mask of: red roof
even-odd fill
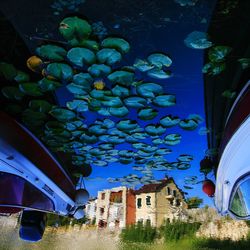
[[[174,182],[173,178],[167,178],[159,181],[162,183],[152,184],[147,184],[143,186],[138,190],[135,191],[135,194],[148,193],[157,192],[159,191],[168,184],[172,182]]]

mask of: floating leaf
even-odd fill
[[[32,96],[42,96],[43,94],[38,84],[36,83],[22,83],[20,84],[19,85],[19,89],[25,94]]]
[[[250,67],[250,58],[240,58],[242,59],[238,59],[238,61],[241,65],[242,69],[245,69]]]
[[[18,87],[8,86],[1,88],[1,90],[2,94],[7,98],[12,100],[16,100],[20,101],[24,97],[24,93],[20,91]]]
[[[72,68],[68,65],[64,63],[51,63],[47,66],[46,70],[46,74],[52,76],[57,79],[62,80],[70,81],[68,80],[72,79],[73,73],[73,72]]]
[[[108,165],[109,164],[105,161],[97,160],[98,161],[94,161],[93,164],[97,166],[104,167]]]
[[[59,61],[63,61],[66,56],[67,53],[65,49],[56,45],[48,44],[47,45],[43,45],[37,48],[36,51],[37,55],[43,59],[48,60]]]
[[[136,128],[137,126],[138,128],[138,125],[136,121],[132,120],[121,120],[123,121],[119,121],[117,124],[117,129],[121,130],[122,131],[130,131]]]
[[[98,137],[94,135],[82,134],[80,138],[81,141],[88,144],[96,144],[94,143],[98,142]]]
[[[51,110],[52,106],[50,103],[44,100],[31,100],[29,103],[29,107],[34,111],[38,112],[47,113]]]
[[[69,41],[74,39],[80,41],[85,39],[88,38],[91,32],[91,25],[86,21],[77,17],[68,17],[64,19],[63,20],[59,26],[59,30],[62,35],[65,39]]]
[[[74,100],[70,102],[67,102],[66,104],[67,108],[71,109],[69,110],[74,110],[78,112],[84,112],[88,111],[88,102],[87,102],[83,100]]]
[[[154,53],[150,55],[149,55],[147,59],[150,64],[156,66],[156,67],[161,69],[163,66],[168,67],[172,64],[172,60],[166,55],[161,53]]]
[[[73,77],[73,82],[78,85],[85,86],[90,86],[93,80],[93,79],[89,73],[78,73],[80,74],[75,74]]]
[[[210,129],[209,129],[205,127],[201,127],[198,132],[199,135],[208,135],[206,134],[210,133]]]
[[[122,53],[126,53],[130,50],[130,46],[129,43],[125,40],[121,38],[109,37],[105,39],[104,39],[101,44],[102,47],[107,48],[113,48],[117,50]]]
[[[176,97],[173,95],[158,95],[160,96],[156,96],[153,100],[153,103],[158,106],[161,107],[167,107],[174,106],[176,103]]]
[[[67,56],[68,60],[74,65],[81,67],[82,67],[87,64],[88,65],[92,64],[95,62],[96,58],[94,52],[88,49],[79,47],[75,47],[77,48],[73,48],[68,51]]]
[[[171,71],[166,71],[158,68],[154,68],[154,69],[149,70],[147,73],[148,76],[156,79],[167,79],[171,77],[172,75]]]
[[[6,63],[4,62],[0,62],[0,75],[2,75],[5,79],[9,81],[14,80],[15,76],[16,78],[17,72],[17,71],[15,67],[11,64]]]
[[[232,99],[236,97],[236,92],[229,90],[225,90],[222,94],[222,96],[228,98],[228,99]]]
[[[150,65],[148,61],[139,59],[136,59],[135,63],[133,65],[135,68],[142,72],[145,72],[150,70],[154,68],[154,65]]]
[[[124,97],[129,96],[130,92],[129,94],[129,89],[128,89],[124,87],[119,85],[115,85],[115,87],[111,89],[113,95],[115,96]]]
[[[30,127],[38,127],[44,124],[45,121],[47,117],[44,113],[40,112],[37,112],[30,109],[26,109],[22,114],[22,119],[25,124]]]
[[[157,116],[158,112],[157,110],[150,108],[142,108],[144,109],[140,109],[138,113],[138,118],[142,120],[150,120],[154,119]]]
[[[126,97],[128,98],[124,99],[124,103],[127,107],[136,108],[141,108],[145,106],[147,102],[144,98],[136,96],[132,96],[130,97]]]
[[[215,63],[211,62],[206,64],[203,66],[202,72],[204,73],[208,73],[206,74],[214,76],[219,74],[225,70],[226,68],[226,64],[222,62],[223,63]]]
[[[104,96],[102,102],[101,100],[102,105],[106,106],[107,107],[119,107],[123,106],[123,104],[120,98],[116,96],[115,97],[113,96]]]
[[[108,66],[104,64],[95,64],[91,65],[88,69],[88,71],[92,76],[97,77],[105,76],[111,73],[111,68]]]
[[[152,136],[157,135],[161,135],[166,132],[166,128],[165,128],[158,124],[154,125],[155,124],[149,124],[151,125],[147,125],[145,128],[145,131],[150,135]]]
[[[189,162],[193,160],[193,156],[185,154],[180,155],[177,159],[179,161],[185,162]]]
[[[179,144],[181,140],[181,135],[177,134],[170,134],[166,136],[165,135],[164,141],[165,139],[165,143],[168,145],[172,145],[171,146]]]
[[[209,48],[208,56],[210,61],[213,62],[217,63],[220,62],[224,61],[226,56],[232,51],[232,48],[228,46],[215,46],[210,49]]]
[[[16,82],[21,83],[25,82],[29,82],[30,78],[28,74],[22,71],[18,70],[16,75],[14,79]]]
[[[198,31],[194,31],[188,35],[185,39],[184,42],[187,47],[195,49],[205,49],[211,47],[213,45],[211,41],[209,41],[209,37],[207,33]]]
[[[156,95],[161,94],[163,93],[163,89],[161,85],[153,83],[145,83],[138,85],[136,88],[136,92],[141,96],[149,98],[154,98]]]
[[[195,121],[199,124],[203,123],[204,121],[204,120],[200,115],[196,114],[190,114],[188,117],[188,119],[191,119]]]
[[[61,86],[61,83],[47,79],[48,78],[43,78],[42,80],[38,81],[38,85],[42,92],[53,91],[54,91]]]
[[[83,86],[72,83],[71,83],[66,86],[66,87],[70,93],[77,95],[87,95],[89,90],[90,90],[90,87],[88,86]]]
[[[126,116],[129,112],[129,111],[126,107],[122,106],[124,107],[114,108],[110,108],[109,111],[111,115],[118,117],[122,117]]]
[[[162,126],[167,128],[172,127],[176,125],[180,122],[180,118],[172,116],[173,115],[168,115],[160,119],[160,123]]]
[[[76,115],[74,112],[67,109],[61,108],[53,108],[49,113],[55,118],[59,121],[65,122],[73,119],[77,116]]]
[[[106,48],[97,52],[97,59],[100,63],[104,63],[110,65],[112,65],[121,61],[122,58],[121,53],[114,49],[110,49]]]
[[[114,71],[112,74],[108,75],[108,79],[112,82],[122,84],[120,85],[124,85],[128,86],[131,85],[134,79],[134,73],[128,72],[129,71],[124,71],[120,70],[122,71]]]
[[[193,130],[197,128],[198,124],[198,122],[192,119],[183,119],[185,120],[181,120],[179,124],[180,127],[185,130]]]

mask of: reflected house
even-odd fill
[[[93,199],[89,199],[88,203],[86,205],[85,210],[86,216],[89,220],[91,224],[94,224],[96,220],[96,216],[97,204],[97,198],[91,198]]]
[[[96,223],[99,228],[107,227],[112,228],[122,228],[128,225],[135,223],[135,198],[134,191],[125,187],[118,187],[107,190],[99,191],[97,200],[96,219]]]
[[[171,221],[174,219],[181,219],[184,214],[184,210],[187,209],[187,206],[183,192],[179,189],[172,178],[166,178],[155,184],[149,184],[145,185],[135,192],[136,196],[136,222],[149,223],[153,226],[159,227],[163,224],[165,220],[169,219]]]

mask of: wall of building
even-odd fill
[[[164,223],[164,220],[168,219],[171,221],[174,219],[178,219],[179,214],[180,214],[182,209],[186,208],[186,204],[183,199],[183,197],[181,193],[178,189],[176,185],[172,182],[173,183],[170,183],[166,186],[161,189],[161,191],[156,193],[156,212],[157,210],[156,217],[156,226],[159,227]],[[173,190],[175,190],[176,194],[175,197]],[[170,194],[168,193],[168,189],[166,188],[169,188]]]
[[[91,222],[91,223],[95,220],[96,220],[97,203],[97,199],[93,200],[90,200],[86,205],[85,211],[86,215]]]
[[[143,221],[143,223],[146,223],[147,220],[150,220],[152,226],[156,226],[156,193],[142,193],[136,195],[136,222],[141,221]],[[151,205],[146,205],[146,197],[149,196],[151,197]],[[141,204],[141,208],[139,208],[138,209],[137,202],[140,197],[142,201]]]
[[[127,197],[126,201],[127,199],[126,214],[126,225],[130,225],[135,224],[136,220],[136,198],[133,190],[128,190],[127,193]]]

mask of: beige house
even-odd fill
[[[118,188],[114,188],[107,190],[100,191],[99,190],[97,199],[96,218],[96,224],[100,227],[107,227],[111,228],[118,227],[120,228],[125,227],[126,223],[126,200],[127,188],[125,187],[116,187]]]
[[[96,221],[96,217],[97,203],[97,198],[92,198],[94,199],[90,199],[86,205],[85,210],[85,212],[86,216],[91,224],[95,222]]]
[[[136,222],[150,223],[152,226],[159,227],[164,223],[164,220],[168,219],[171,221],[174,219],[180,219],[184,214],[185,209],[187,209],[187,205],[184,199],[184,194],[177,186],[172,178],[166,178],[161,180],[159,184],[149,184],[145,185],[141,188],[135,192],[136,196]]]

